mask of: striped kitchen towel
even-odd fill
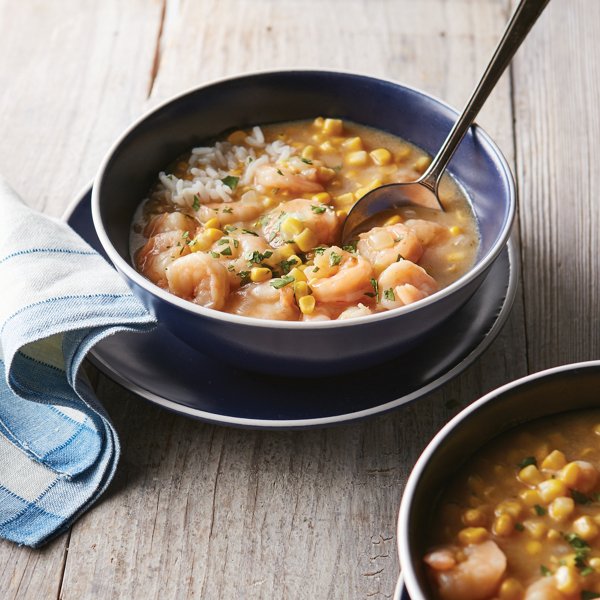
[[[30,210],[0,178],[0,371],[0,537],[35,548],[62,532],[102,494],[113,477],[119,456],[119,441],[115,430],[80,368],[86,353],[102,338],[122,330],[145,331],[154,327],[154,320],[131,294],[128,288],[112,268],[65,224]]]

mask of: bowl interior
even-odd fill
[[[538,418],[571,410],[599,407],[598,392],[600,385],[600,362],[596,361],[554,369],[526,378],[489,395],[462,412],[441,431],[423,453],[409,479],[402,502],[398,529],[399,537],[400,560],[408,589],[412,600],[424,600],[431,597],[422,558],[427,550],[424,533],[431,524],[439,498],[462,465],[493,438],[516,426]]]
[[[228,129],[319,116],[338,116],[396,134],[433,154],[438,150],[456,118],[455,111],[423,93],[397,84],[358,75],[315,71],[290,71],[252,75],[226,80],[191,91],[163,105],[134,125],[115,146],[94,186],[99,202],[101,219],[110,241],[122,258],[129,264],[129,228],[134,212],[161,170],[179,155]],[[511,174],[500,152],[480,128],[471,128],[449,166],[450,173],[458,180],[472,200],[481,233],[480,262],[506,235],[514,209],[514,192]]]

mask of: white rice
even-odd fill
[[[166,199],[186,209],[191,209],[197,200],[203,204],[215,202],[231,202],[233,191],[221,180],[233,175],[234,170],[239,179],[239,184],[247,186],[252,183],[257,168],[265,164],[286,162],[295,156],[296,150],[279,139],[267,144],[262,129],[256,125],[245,139],[245,143],[251,147],[234,145],[227,141],[216,142],[214,146],[192,148],[187,173],[193,177],[189,179],[179,179],[175,175],[159,172],[159,184],[154,193],[164,195]]]

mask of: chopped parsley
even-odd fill
[[[541,565],[540,567],[540,571],[543,576],[547,577],[552,575],[552,573],[549,568],[544,565]]]
[[[315,273],[319,271],[321,269],[317,266],[314,266],[312,270],[313,273]]]
[[[233,191],[235,190],[237,186],[239,181],[239,177],[229,175],[220,180]]]
[[[237,227],[236,227],[232,225],[227,225],[223,228],[227,233],[231,233],[237,230]]]
[[[219,258],[220,256],[217,252],[211,251],[210,253],[213,258]]]
[[[375,299],[379,300],[379,291],[377,279],[371,278],[370,282],[373,288],[374,292],[375,293],[366,293],[367,297],[377,298]]]
[[[586,561],[591,548],[588,543],[575,533],[569,533],[567,534],[563,534],[564,539],[570,544],[575,551],[575,557],[574,562],[576,567],[582,575],[586,575],[590,573],[590,568]]]
[[[528,466],[532,465],[537,466],[537,461],[535,457],[534,456],[531,456],[524,458],[518,465],[519,468],[522,469]]]
[[[232,250],[230,246],[228,246],[228,247],[221,251],[221,255],[224,256],[231,256],[232,254]]]
[[[329,260],[330,266],[335,266],[339,265],[342,259],[342,256],[334,252],[332,252],[329,257]]]
[[[187,240],[188,238],[189,240],[189,231],[185,231],[182,235],[182,238]]]
[[[282,176],[282,177],[284,176],[283,172],[279,169],[276,170],[276,171],[278,175]]]
[[[517,522],[514,526],[515,530],[520,531],[518,532],[523,532],[525,529],[524,525],[522,523]]]
[[[541,506],[537,504],[535,506],[534,504],[534,509],[537,515],[539,516],[543,516],[547,513],[546,509]]]
[[[246,271],[239,271],[239,272],[235,274],[239,277],[240,277],[241,283],[242,285],[247,284],[250,280],[250,271],[244,270]]]
[[[236,248],[236,250],[239,246],[239,240],[235,239],[233,239],[234,248]]]
[[[353,241],[346,245],[342,246],[342,249],[346,251],[351,253],[355,253],[356,251],[357,244],[357,240],[353,240]]]
[[[563,534],[564,539],[576,550],[589,550],[589,544],[579,536],[574,533],[569,533],[567,534]]]
[[[325,212],[326,211],[326,207],[322,205],[312,205],[311,207],[312,211],[316,214],[321,214]]]
[[[332,169],[336,172],[340,172],[343,167],[343,165],[340,165],[336,166],[332,167]]]
[[[244,257],[250,264],[260,264],[266,259],[270,258],[274,252],[268,250],[263,253],[256,251],[246,253]]]
[[[233,209],[231,207],[227,207],[222,209],[222,212],[225,213],[231,214],[233,211]]]
[[[290,272],[291,269],[297,264],[297,260],[295,259],[290,259],[288,260],[284,260],[280,261],[279,265],[284,275]]]
[[[200,207],[200,200],[198,195],[196,193],[193,198],[193,202],[192,207],[194,211],[198,211]]]
[[[573,499],[576,504],[587,505],[585,504],[590,504],[593,500],[589,497],[582,493],[577,491],[578,490],[571,489],[570,491]]]
[[[596,598],[600,598],[600,593],[595,592],[591,591],[583,590],[581,593],[581,600],[592,600]]]
[[[294,277],[288,276],[284,276],[280,278],[273,279],[270,281],[270,285],[276,289],[280,289],[295,281]]]
[[[241,231],[246,234],[247,234],[259,237],[257,236],[259,235],[255,232],[247,229],[242,229]]]
[[[321,255],[325,252],[326,248],[324,247],[317,247],[313,250],[316,255]]]
[[[383,294],[386,300],[395,301],[395,295],[393,290],[390,286],[390,288],[386,289]]]
[[[230,241],[229,238],[223,237],[225,238],[221,238],[218,242],[218,246],[219,245],[229,244]]]
[[[306,164],[312,165],[314,163],[310,160],[305,158],[301,158],[301,161],[305,163]]]

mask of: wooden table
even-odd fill
[[[505,152],[518,180],[521,208],[515,231],[520,243],[522,282],[512,314],[501,335],[479,361],[441,390],[393,414],[336,429],[271,433],[221,428],[181,418],[155,407],[96,373],[97,392],[113,417],[123,443],[123,455],[115,482],[103,499],[63,536],[37,552],[0,542],[0,587],[2,599],[259,599],[390,598],[398,573],[395,526],[401,492],[412,464],[433,434],[462,407],[496,386],[536,370],[600,356],[599,213],[600,171],[597,156],[600,152],[600,46],[597,42],[600,7],[598,0],[553,0],[478,119]],[[251,70],[292,67],[340,68],[398,80],[419,87],[457,106],[462,106],[496,43],[510,11],[510,0],[127,0],[0,1],[0,170],[32,205],[57,217],[92,176],[113,139],[138,115],[165,98],[202,82]]]

